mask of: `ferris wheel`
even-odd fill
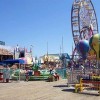
[[[75,46],[76,47],[76,46],[79,41],[79,40],[86,39],[84,40],[89,40],[90,38],[93,34],[97,34],[98,32],[98,26],[97,19],[95,11],[93,4],[91,0],[74,0],[72,7],[71,14],[71,21],[72,33]],[[74,53],[76,49],[75,47],[73,54]]]
[[[89,37],[94,34],[98,33],[98,26],[97,19],[94,7],[91,1],[92,0],[75,0],[72,6],[71,15],[71,20],[72,30],[73,38],[75,45],[76,45],[78,41],[82,39],[86,39],[89,40]]]

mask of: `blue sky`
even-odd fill
[[[48,52],[51,54],[56,53],[60,53],[60,47],[62,43],[62,35],[63,37],[63,44],[64,52],[71,54],[73,41],[71,29],[71,10],[72,4],[74,0],[0,0],[0,40],[6,42],[6,45],[12,46],[16,46],[17,44],[21,47],[31,48],[30,47],[30,45],[33,45],[33,52],[34,56],[40,56],[46,54],[47,50],[47,41],[48,43]],[[98,22],[100,24],[100,14],[99,15],[100,4],[100,0],[92,0],[93,3],[96,11]],[[100,30],[100,25],[99,28]]]

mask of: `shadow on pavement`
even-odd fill
[[[56,85],[52,87],[58,87],[58,88],[61,88],[62,90],[61,91],[63,91],[63,92],[71,92],[71,93],[75,93],[75,88],[72,87],[68,87],[68,85]],[[87,91],[80,92],[75,94],[78,94],[79,95],[99,96],[99,94],[97,92],[89,91],[88,90]],[[65,88],[63,89],[63,88]]]
[[[70,92],[74,93],[75,89],[63,89],[62,91],[66,92]]]
[[[99,94],[95,93],[90,93],[82,92],[78,94],[86,95],[97,96],[99,96]]]
[[[52,86],[55,87],[68,87],[68,85],[54,85],[56,86]]]

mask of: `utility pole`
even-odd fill
[[[31,45],[30,44],[30,49],[31,57],[33,57],[33,47],[35,46]]]
[[[29,46],[31,46],[30,49],[31,57],[32,61],[30,62],[34,63],[33,60],[33,47],[35,46],[31,45]]]
[[[60,47],[60,57],[61,55],[61,45]]]
[[[64,53],[63,42],[63,35],[62,38],[62,55]]]
[[[48,41],[47,44],[47,67],[49,67],[48,58]]]

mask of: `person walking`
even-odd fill
[[[10,68],[7,64],[6,75],[6,82],[8,83],[10,79]]]
[[[9,82],[10,76],[10,67],[8,65],[4,65],[3,74],[3,81],[7,83]]]
[[[26,79],[25,79],[28,83],[29,77],[29,70],[28,72],[27,68],[25,73]]]

